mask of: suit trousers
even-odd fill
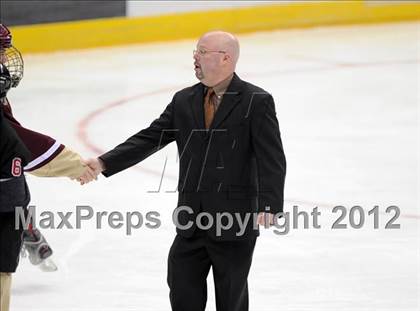
[[[171,247],[168,258],[168,274],[167,279],[170,290],[170,302],[173,311],[205,311],[207,296],[207,277],[211,266],[215,285],[216,307],[217,311],[249,311],[247,278],[251,265],[253,253],[256,241],[256,237],[241,241],[216,241],[207,236],[205,231],[197,229],[191,238],[187,238],[177,235]]]

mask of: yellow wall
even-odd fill
[[[14,45],[24,53],[35,53],[69,49],[76,49],[146,42],[163,41],[191,38],[196,38],[204,32],[213,29],[222,29],[235,33],[240,33],[298,27],[361,23],[372,23],[407,20],[420,20],[420,1],[384,3],[373,1],[321,1],[319,2],[302,2],[291,4],[279,4],[201,12],[194,12],[157,16],[130,18],[115,18],[25,26],[12,27]]]

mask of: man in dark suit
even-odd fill
[[[210,267],[213,268],[216,296],[217,311],[248,311],[248,293],[247,280],[256,239],[259,234],[258,225],[274,224],[275,214],[283,212],[283,195],[286,165],[273,98],[264,90],[240,79],[234,70],[239,56],[239,42],[231,33],[218,31],[204,34],[199,40],[194,55],[195,74],[200,83],[177,92],[163,113],[146,128],[131,137],[123,143],[96,159],[92,159],[87,162],[97,173],[101,172],[108,177],[138,163],[171,142],[176,141],[180,157],[180,168],[178,188],[179,198],[176,213],[177,235],[169,252],[168,265],[168,279],[172,311],[205,311],[207,296],[206,280]]]

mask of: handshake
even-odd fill
[[[82,163],[84,167],[84,171],[76,180],[82,185],[86,184],[94,180],[97,180],[98,175],[105,170],[104,163],[98,158],[91,158],[87,160],[82,160]]]

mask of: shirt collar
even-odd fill
[[[217,97],[221,97],[226,91],[229,85],[233,78],[234,74],[232,72],[232,74],[228,76],[228,77],[212,87]],[[207,91],[208,87],[205,88],[205,94]]]

